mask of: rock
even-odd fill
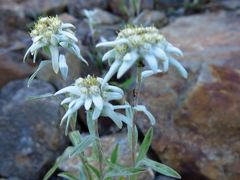
[[[229,10],[233,10],[240,9],[240,2],[237,0],[229,0],[227,1],[221,1],[219,2],[220,6],[222,6],[224,9]]]
[[[28,100],[29,96],[37,96],[46,93],[54,93],[55,91],[53,87],[47,83],[40,81],[33,81],[31,87],[27,89],[27,80],[18,80],[8,83],[0,92],[0,139],[1,143],[0,150],[0,162],[1,160],[0,173],[1,177],[22,179],[29,180],[42,179],[42,177],[47,170],[45,166],[56,158],[56,157],[66,144],[63,131],[59,129],[59,123],[61,116],[59,105],[57,101],[51,98],[32,101]]]
[[[105,0],[87,0],[89,1],[83,0],[71,0],[70,2],[69,0],[68,6],[68,10],[70,14],[78,18],[82,18],[84,16],[83,11],[85,9],[91,10],[92,9],[97,7],[98,8],[105,9],[107,6],[107,1]]]
[[[27,22],[25,18],[24,7],[20,4],[15,1],[17,0],[9,0],[7,1],[0,1],[0,34],[4,33],[2,32],[7,32],[11,30],[16,28],[20,29],[25,29],[25,26]]]
[[[240,172],[239,174],[240,155],[239,131],[240,127],[239,119],[240,113],[240,100],[239,96],[240,88],[240,63],[239,59],[240,53],[240,22],[238,17],[232,13],[219,12],[217,13],[184,17],[178,19],[173,23],[161,30],[169,42],[180,48],[184,53],[184,60],[180,60],[185,66],[189,73],[189,77],[187,81],[183,79],[176,73],[172,69],[168,74],[151,77],[144,82],[144,88],[142,94],[142,99],[147,106],[157,119],[157,124],[154,129],[154,139],[152,144],[152,148],[163,163],[177,170],[182,175],[183,179],[216,179],[240,179]],[[144,133],[150,126],[147,120],[139,116],[138,125]]]
[[[113,13],[121,16],[125,16],[130,13],[131,14],[133,13],[131,12],[133,8],[131,8],[130,0],[109,0],[109,5],[110,9]],[[140,10],[153,9],[154,7],[154,0],[141,0],[140,9]]]
[[[120,133],[118,134],[113,134],[109,136],[105,136],[101,138],[101,142],[103,151],[105,155],[105,157],[111,157],[111,154],[117,143],[118,145],[119,143],[119,161],[118,161],[120,164],[129,165],[130,167],[131,163],[131,151],[129,148],[128,142],[127,139],[127,134]],[[60,169],[64,171],[67,171],[77,175],[78,174],[79,174],[78,166],[81,162],[80,157],[79,159],[75,158],[68,158],[70,159],[66,159],[66,161],[60,165]],[[152,180],[154,179],[154,175],[152,171],[150,169],[149,171],[143,172],[143,173],[139,175],[138,180],[143,180],[145,179]],[[86,156],[91,155],[92,151],[91,147],[86,150]],[[97,166],[96,162],[91,162],[96,166]]]
[[[13,80],[25,78],[29,76],[32,72],[33,71],[31,67],[26,64],[25,65],[22,61],[22,57],[18,54],[13,52],[8,52],[0,54],[0,88],[10,81]]]
[[[119,22],[120,22],[120,18],[106,11],[102,10],[98,8],[96,8],[90,11],[92,22],[93,20],[94,25],[107,25],[111,24],[109,25],[115,24]]]
[[[65,23],[70,23],[76,25],[74,24],[78,23],[78,19],[71,15],[67,13],[63,13],[59,15],[59,18]]]
[[[163,12],[151,10],[145,10],[139,14],[133,21],[133,24],[146,26],[150,26],[154,25],[159,28],[160,28],[167,24],[168,22],[168,20],[166,16]]]
[[[185,1],[183,0],[155,0],[155,7],[158,9],[162,9],[160,10],[171,8],[176,8],[183,7]]]
[[[40,15],[44,14],[44,15],[48,14],[49,15],[55,15],[63,12],[67,7],[69,0],[40,0],[42,1],[36,0],[27,0],[23,3],[22,4],[24,8],[26,16],[36,17],[35,18]]]

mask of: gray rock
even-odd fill
[[[35,96],[50,92],[51,93],[55,92],[53,87],[47,83],[40,81],[33,81],[31,87],[27,89],[27,82],[22,80],[18,80],[8,83],[0,92],[0,140],[1,144],[0,149],[0,175],[4,177],[18,177],[19,179],[30,180],[40,179],[43,174],[39,174],[42,172],[46,172],[45,165],[55,159],[61,149],[65,146],[66,142],[62,130],[59,129],[59,123],[61,116],[59,105],[56,100],[50,99],[46,99],[31,101],[27,100],[29,96]]]
[[[83,11],[83,9],[87,9],[89,10],[97,7],[98,8],[105,9],[107,6],[108,2],[105,0],[71,0],[70,2],[69,0],[68,6],[68,10],[70,14],[76,17],[81,18],[84,16]]]
[[[0,1],[0,34],[11,30],[15,28],[18,28],[25,29],[26,20],[25,18],[24,7],[20,4],[15,1],[17,0],[9,0],[7,1]]]
[[[26,0],[26,1],[22,3],[22,5],[24,8],[24,12],[27,16],[36,17],[43,14],[44,15],[50,14],[55,15],[61,13],[67,8],[67,3],[68,5],[69,0],[40,0],[42,1],[36,0]]]
[[[155,7],[158,9],[162,9],[160,10],[171,8],[176,8],[183,7],[185,0],[155,0]]]
[[[139,14],[133,21],[133,24],[147,26],[151,26],[153,25],[159,28],[167,24],[168,22],[168,20],[166,16],[163,12],[150,10],[145,10]]]
[[[94,8],[96,9],[91,10],[91,18],[95,26],[96,25],[107,25],[111,24],[110,25],[118,23],[120,20],[120,18],[108,12],[98,8]]]
[[[126,16],[126,14],[130,13],[130,14],[133,12],[129,12],[133,8],[129,8],[131,7],[130,2],[130,0],[109,0],[109,6],[112,12],[115,14],[122,16]],[[149,9],[153,9],[154,7],[154,0],[141,0],[140,8],[140,12],[142,10]]]

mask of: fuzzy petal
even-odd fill
[[[52,62],[52,66],[55,73],[57,74],[59,70],[59,51],[57,46],[49,46],[49,49],[51,54]]]
[[[70,107],[63,117],[61,123],[61,125],[63,121],[69,116],[70,116],[75,112],[82,106],[83,102],[83,100],[79,100],[76,102],[75,103],[71,108]]]
[[[46,61],[41,61],[37,69],[31,76],[28,81],[27,86],[29,87],[32,81],[36,76],[37,74],[42,68],[51,63],[51,61],[49,60],[44,60]]]
[[[56,92],[55,95],[57,95],[65,93],[70,93],[78,96],[82,96],[81,95],[79,88],[75,86],[70,86],[66,87]]]
[[[154,55],[159,59],[163,61],[168,61],[168,57],[164,51],[159,47],[154,47],[152,52],[153,52]]]
[[[131,68],[136,61],[137,60],[133,61],[124,61],[121,65],[119,69],[117,74],[117,78],[120,79],[126,72],[127,71]]]
[[[107,101],[116,100],[122,99],[123,95],[117,92],[105,92],[106,97]]]
[[[141,74],[141,76],[142,80],[143,80],[148,77],[153,75],[156,74],[156,73],[155,73],[151,70],[145,70],[147,71],[143,71]],[[163,71],[159,70],[158,69],[157,73],[160,73]]]
[[[127,39],[117,39],[119,40],[112,41],[102,42],[97,44],[96,47],[113,47],[117,45],[123,44],[128,42]]]
[[[65,31],[64,31],[59,32],[63,35],[64,35],[75,42],[78,42],[78,40],[75,35],[69,32]]]
[[[88,65],[88,62],[82,57],[79,47],[74,43],[72,43],[71,46],[71,48],[70,48],[77,57],[81,60]]]
[[[103,100],[101,96],[92,96],[92,99],[95,106],[96,107],[101,111],[103,107]]]
[[[124,95],[124,91],[120,88],[116,86],[109,85],[107,88],[108,90],[112,90],[110,91],[121,93],[119,94]]]
[[[135,110],[143,112],[148,118],[153,126],[154,124],[155,126],[156,121],[153,115],[148,111],[144,105],[138,105],[134,107]]]
[[[102,110],[101,110],[96,107],[95,106],[93,113],[92,119],[95,120],[97,120],[101,114]]]
[[[144,58],[150,67],[151,69],[154,73],[157,73],[158,69],[158,64],[157,60],[154,55],[150,54],[146,54],[144,57]]]
[[[120,128],[122,128],[123,123],[122,125],[123,114],[122,116],[120,113],[118,113],[115,112],[109,108],[105,107],[103,111],[103,116],[105,116],[111,118],[116,125]]]
[[[174,47],[173,45],[169,43],[166,50],[168,53],[171,53],[177,56],[183,56],[183,52],[178,48]]]
[[[103,80],[103,83],[101,84],[104,84],[109,81],[112,77],[117,71],[120,65],[121,65],[121,61],[119,60],[115,60],[113,64],[111,66],[109,70],[105,76]]]
[[[90,98],[86,98],[84,105],[85,109],[88,111],[90,108],[92,104],[92,99]]]
[[[67,97],[69,98],[65,98],[61,103],[61,105],[69,103],[74,99],[71,97]]]
[[[111,49],[113,50],[110,50],[104,54],[102,60],[103,62],[109,59],[114,58],[116,53],[115,49]]]
[[[68,65],[66,63],[66,59],[64,55],[60,55],[59,58],[59,68],[63,78],[64,78],[65,81],[67,79],[68,71]]]
[[[75,29],[75,26],[73,24],[69,23],[62,23],[61,27],[62,29],[67,28],[71,28]]]
[[[175,67],[184,78],[187,78],[188,77],[188,73],[185,69],[176,59],[172,58],[170,58],[169,61],[169,63]]]
[[[134,50],[133,52],[129,53],[126,54],[123,59],[124,60],[118,71],[117,76],[118,79],[122,77],[126,72],[127,71],[130,69],[137,60],[139,56],[138,55]]]

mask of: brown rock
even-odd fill
[[[145,10],[139,14],[134,20],[133,18],[133,23],[137,25],[150,26],[154,25],[159,28],[162,27],[168,23],[168,20],[166,16],[163,12],[151,10]]]
[[[31,74],[32,72],[32,68],[26,64],[25,65],[22,61],[22,57],[19,55],[15,53],[11,52],[7,52],[7,53],[0,54],[0,87],[4,86],[7,83],[12,80],[20,79],[25,78]]]
[[[162,161],[182,174],[183,179],[211,179],[236,180],[240,178],[239,168],[240,156],[240,148],[239,137],[240,123],[239,119],[240,115],[240,75],[239,71],[240,67],[239,59],[240,55],[240,21],[233,13],[229,14],[221,12],[216,14],[209,14],[184,17],[180,18],[175,22],[162,30],[167,39],[181,49],[182,49],[185,55],[181,62],[185,65],[189,73],[189,77],[187,81],[183,80],[171,70],[168,74],[160,77],[151,77],[145,81],[142,98],[157,119],[152,147]],[[139,121],[138,125],[145,133],[149,125],[146,120]]]

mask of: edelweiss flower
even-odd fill
[[[119,87],[109,85],[108,83],[102,84],[103,80],[102,78],[90,76],[89,74],[86,78],[80,78],[76,80],[74,85],[66,87],[62,89],[55,93],[55,95],[64,94],[68,95],[60,104],[69,104],[67,111],[62,119],[61,124],[66,118],[68,123],[74,113],[82,106],[87,110],[93,110],[93,120],[97,120],[100,116],[106,116],[111,118],[115,122],[118,127],[122,128],[122,122],[129,123],[128,118],[120,113],[114,112],[115,109],[123,109],[127,107],[129,108],[129,105],[121,105],[119,106],[110,104],[109,101],[123,99],[124,92]]]
[[[60,47],[68,50],[72,53],[76,55],[76,56],[87,64],[86,60],[81,56],[79,48],[77,44],[78,41],[73,31],[72,31],[75,27],[69,23],[64,23],[57,17],[46,17],[40,18],[34,26],[34,27],[30,34],[32,38],[33,43],[32,44],[27,51],[24,57],[24,63],[29,53],[33,54],[33,62],[35,63],[38,52],[42,49],[44,49],[46,53],[50,54],[51,60],[42,61],[37,70],[30,79],[31,81],[35,77],[38,71],[44,66],[51,63],[54,71],[56,74],[60,71],[64,79],[66,79],[68,72],[68,68],[64,54],[60,54]]]
[[[104,83],[105,82],[109,81],[114,74],[117,73],[117,78],[121,78],[125,72],[131,68],[134,64],[138,64],[140,62],[148,65],[152,69],[147,71],[142,74],[143,78],[159,72],[164,72],[168,71],[169,64],[174,66],[180,73],[184,78],[187,78],[188,74],[184,67],[171,55],[183,56],[182,51],[171,44],[164,38],[155,27],[127,27],[118,33],[118,35],[115,41],[105,42],[99,43],[96,47],[114,47],[104,55],[102,59],[104,61],[109,60],[110,64],[114,59],[114,61],[111,66],[104,79]]]

